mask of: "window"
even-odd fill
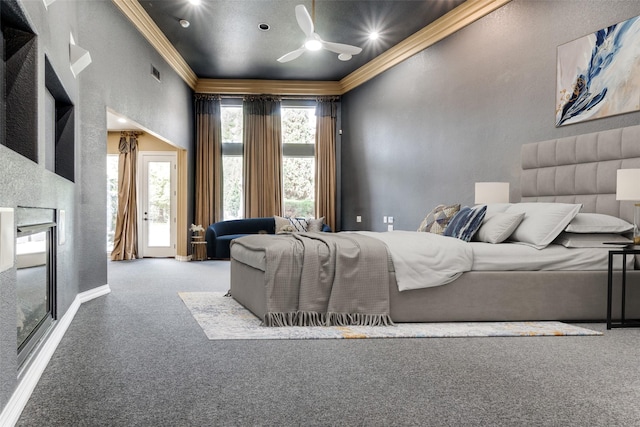
[[[238,219],[243,217],[243,147],[242,143],[243,139],[243,113],[240,99],[240,103],[235,105],[221,105],[222,146],[223,190],[223,220]]]
[[[283,176],[283,194],[284,198],[283,215],[294,217],[315,217],[315,129],[316,123],[315,104],[301,105],[299,101],[295,104],[287,105],[285,100],[282,110]],[[225,100],[225,104],[221,105],[223,192],[223,220],[243,218],[243,114],[241,100]]]
[[[283,210],[284,216],[293,217],[315,217],[314,199],[315,195],[315,132],[316,126],[315,107],[306,106],[300,107],[282,106],[283,170],[283,193],[284,205]]]

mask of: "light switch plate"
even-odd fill
[[[0,208],[0,273],[13,267],[15,255],[15,233],[14,212],[14,208]]]

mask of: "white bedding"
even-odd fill
[[[493,244],[478,242],[465,242],[455,238],[429,233],[409,231],[395,231],[391,232],[359,232],[383,241],[388,247],[393,263],[399,291],[438,286],[452,282],[464,272],[472,270],[477,271],[591,271],[608,269],[608,248],[567,248],[563,246],[552,244],[543,249],[537,249],[530,246],[512,243]],[[622,269],[622,257],[615,257],[614,269]],[[634,269],[634,256],[628,256],[627,261],[627,269]]]
[[[409,231],[377,232],[359,231],[359,233],[378,239],[387,245],[392,260],[399,291],[438,286],[452,282],[464,272],[471,271],[536,271],[540,270],[591,271],[597,270],[604,271],[608,269],[608,248],[566,248],[560,245],[551,244],[547,248],[539,250],[529,246],[512,243],[495,244],[478,242],[465,242],[459,239],[430,233]],[[240,245],[232,245],[232,257],[257,269],[265,270],[266,260],[264,251],[252,251]],[[615,257],[614,269],[622,269],[622,257]],[[634,256],[627,256],[627,266],[630,270],[634,268]]]
[[[566,270],[581,271],[608,270],[608,248],[578,248],[566,248],[560,245],[552,244],[541,250],[529,246],[512,243],[493,244],[478,242],[470,242],[473,252],[473,262],[472,271],[508,271]],[[622,257],[615,257],[614,269],[622,269]],[[633,269],[634,263],[634,256],[627,256],[627,268]]]
[[[473,253],[470,245],[462,240],[431,233],[407,231],[380,232],[358,232],[382,241],[387,245],[393,261],[397,285],[400,291],[437,286],[449,283],[458,278],[463,272],[471,270],[473,263]]]

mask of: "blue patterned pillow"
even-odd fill
[[[457,238],[469,242],[481,225],[486,212],[486,205],[482,205],[474,208],[464,207],[451,219],[444,231],[443,235]]]

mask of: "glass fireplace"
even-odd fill
[[[23,363],[52,324],[55,317],[55,289],[56,285],[55,252],[56,247],[55,232],[55,210],[51,209],[29,208],[18,208],[16,218],[17,225],[16,254],[17,279],[16,284],[17,306],[17,348],[19,365]]]

